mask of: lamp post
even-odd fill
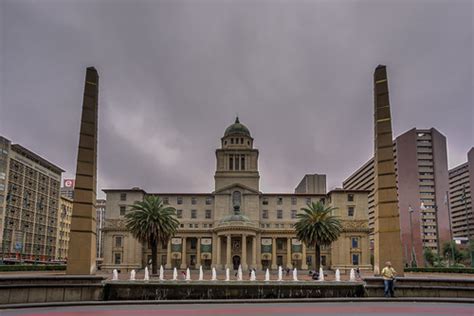
[[[452,227],[451,216],[451,212],[449,202],[449,191],[446,191],[445,197],[445,201],[444,201],[447,207],[448,213],[449,224],[450,238],[450,243],[452,259],[453,264],[455,264],[456,263],[455,258],[453,236]]]
[[[413,229],[413,225],[412,216],[414,210],[413,209],[410,204],[408,209],[409,215],[410,232],[411,238],[411,260],[410,265],[414,266],[413,265],[414,262],[415,264],[416,266],[417,264],[416,255],[414,247]]]

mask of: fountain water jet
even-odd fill
[[[270,275],[269,270],[267,267],[265,274],[265,281],[268,281],[266,282],[270,281]]]
[[[118,270],[116,269],[113,270],[113,275],[112,280],[114,281],[118,280]]]
[[[199,281],[203,281],[203,272],[202,265],[200,266],[199,277]]]
[[[322,281],[326,280],[325,279],[324,276],[324,272],[322,267],[320,267],[319,272],[319,279],[317,280]]]
[[[173,271],[173,279],[171,280],[176,281],[177,281],[178,274],[177,271],[176,266]]]
[[[215,266],[214,268],[213,266],[212,271],[212,279],[210,280],[215,281],[217,280],[217,279]]]
[[[190,269],[188,268],[187,267],[185,280],[187,281],[191,281]]]
[[[293,281],[298,281],[297,270],[297,268],[294,268],[293,273]]]
[[[160,267],[159,276],[159,280],[162,281],[164,280],[164,270],[162,264]]]
[[[238,281],[242,281],[243,277],[242,269],[241,265],[239,265],[237,275],[237,279]]]
[[[355,271],[356,270],[352,269],[350,271],[350,280],[351,282],[355,282],[356,280],[355,275]]]
[[[148,267],[145,267],[144,274],[144,279],[145,281],[149,281],[150,278],[149,275]]]
[[[225,281],[230,281],[230,271],[228,267],[226,270],[226,277]]]
[[[130,275],[130,280],[132,281],[136,280],[136,274],[135,270],[131,270]]]
[[[252,270],[250,276],[250,281],[256,281],[256,275],[254,270]]]
[[[278,268],[278,281],[282,281],[282,268],[280,265]]]
[[[340,280],[341,282],[340,277],[340,270],[338,269],[336,269],[335,276],[335,280],[339,282]]]

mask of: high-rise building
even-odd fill
[[[468,161],[450,170],[449,171],[449,199],[451,214],[451,218],[453,237],[458,238],[466,238],[474,236],[474,216],[472,206],[472,189],[474,186],[474,148],[471,148],[468,153]]]
[[[67,261],[67,255],[68,251],[70,230],[72,211],[73,204],[73,200],[64,196],[60,196],[60,205],[58,215],[57,243],[56,250],[56,260],[63,261]]]
[[[7,139],[0,137],[1,150],[0,173],[0,196],[2,216],[1,221],[3,226],[1,248],[3,258],[13,260],[26,260],[47,261],[54,260],[56,255],[58,221],[60,181],[63,170],[36,154],[18,144],[11,144]],[[7,191],[5,196],[5,187]]]
[[[445,136],[435,129],[418,129],[414,128],[395,138],[393,143],[397,180],[398,202],[400,213],[400,220],[404,259],[406,264],[410,264],[414,259],[418,265],[423,264],[423,248],[429,248],[436,252],[443,243],[450,240],[449,215],[445,197],[449,187],[447,160],[446,140]],[[374,225],[374,201],[373,197],[374,177],[374,163],[373,157],[343,182],[343,189],[370,190],[369,197],[369,224],[372,234]]]
[[[295,189],[295,193],[321,194],[326,194],[326,175],[322,174],[306,174],[300,182]]]

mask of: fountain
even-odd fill
[[[298,281],[297,270],[298,269],[294,268],[293,273],[293,281]]]
[[[335,276],[335,280],[339,282],[340,280],[341,282],[340,275],[340,270],[338,269],[336,269]]]
[[[187,267],[185,280],[187,281],[191,281],[190,269],[188,268]]]
[[[254,270],[252,270],[250,276],[250,281],[256,281],[256,275]]]
[[[177,281],[178,274],[177,271],[176,266],[173,271],[173,281]]]
[[[149,281],[150,278],[149,275],[148,267],[145,267],[144,274],[144,279],[145,281]]]
[[[230,271],[228,267],[226,270],[226,277],[225,281],[230,281]]]
[[[319,272],[319,279],[317,280],[322,281],[326,280],[325,279],[324,276],[324,272],[322,267],[320,267]]]
[[[199,277],[199,281],[203,281],[203,272],[202,265],[200,266]]]
[[[162,265],[160,266],[159,275],[159,280],[162,281],[164,280],[164,270]]]
[[[136,280],[136,274],[135,270],[131,270],[130,275],[130,281],[132,281]]]
[[[355,282],[356,280],[355,275],[355,271],[356,270],[352,269],[350,271],[350,280],[351,282]]]
[[[282,268],[280,265],[278,268],[278,281],[282,281]]]
[[[214,268],[213,266],[212,271],[212,276],[211,280],[213,281],[216,281],[217,279],[215,266]]]
[[[265,280],[266,282],[270,281],[270,275],[269,270],[267,267],[265,274]]]
[[[113,275],[112,280],[114,281],[118,280],[118,273],[117,269],[114,269],[113,271]]]
[[[240,266],[239,264],[237,275],[237,279],[238,281],[242,281],[243,277],[241,264]]]

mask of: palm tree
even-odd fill
[[[321,251],[321,245],[329,245],[338,238],[342,230],[341,222],[334,216],[330,213],[337,208],[327,207],[319,201],[316,203],[312,202],[307,204],[307,207],[300,209],[304,212],[297,214],[298,222],[294,225],[296,232],[297,238],[301,241],[305,243],[307,247],[314,245],[315,247],[315,258],[316,270],[320,270],[321,261],[320,257]]]
[[[132,205],[130,207],[130,212],[125,215],[127,228],[137,240],[145,244],[149,245],[152,251],[152,274],[157,274],[157,262],[158,246],[159,242],[167,243],[171,237],[173,237],[177,230],[180,222],[175,218],[175,209],[172,207],[165,207],[161,199],[158,196],[146,195],[143,201],[137,201]]]

